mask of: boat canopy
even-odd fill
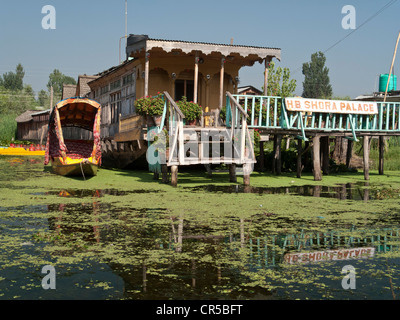
[[[100,104],[93,100],[85,98],[76,98],[71,98],[60,101],[54,108],[53,113],[59,113],[60,125],[63,127],[74,126],[83,128],[87,130],[93,131],[96,117],[100,108]],[[52,113],[52,117],[56,116]]]

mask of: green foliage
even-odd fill
[[[30,85],[26,85],[22,90],[15,91],[10,89],[5,89],[4,87],[0,87],[0,115],[7,114],[12,114],[17,116],[27,110],[37,108],[37,101],[35,100],[34,93]]]
[[[48,106],[49,104],[49,93],[44,90],[40,90],[38,94],[38,102],[40,106]]]
[[[164,108],[164,100],[163,95],[159,93],[158,95],[153,97],[151,96],[144,97],[136,100],[134,104],[135,105],[135,109],[137,113],[142,115],[157,116],[162,115]]]
[[[293,96],[296,88],[296,79],[290,79],[290,68],[285,68],[279,67],[275,68],[275,63],[271,62],[268,68],[268,77],[267,96],[278,96],[283,98]]]
[[[15,138],[17,128],[17,124],[15,120],[15,115],[11,114],[3,114],[0,118],[0,138],[2,142],[2,145],[8,145],[8,141],[13,140],[11,139]]]
[[[384,170],[392,171],[395,170],[400,170],[400,161],[399,163],[400,155],[400,142],[399,137],[390,137],[387,142],[387,148],[384,153]],[[370,157],[372,161],[371,168],[373,170],[377,170],[379,162],[379,148],[377,140],[372,140],[371,144]],[[359,151],[360,156],[362,156],[362,149],[360,146]]]
[[[186,121],[193,121],[200,118],[202,113],[202,107],[199,105],[191,101],[189,102],[185,96],[183,96],[181,100],[176,103],[184,115]]]
[[[22,90],[23,88],[23,80],[25,73],[21,64],[18,64],[15,72],[8,72],[4,74],[3,75],[0,82],[0,86],[4,87],[5,89],[15,91]]]
[[[53,87],[53,91],[55,95],[59,95],[61,96],[63,88],[63,84],[71,84],[76,85],[76,83],[75,79],[69,76],[67,76],[62,73],[58,69],[54,69],[52,73],[49,76],[49,80],[47,86],[48,89],[50,90],[51,87]]]
[[[302,71],[305,77],[303,84],[303,92],[302,96],[305,98],[324,98],[329,99],[332,95],[332,88],[330,83],[330,79],[328,74],[329,70],[325,65],[326,59],[325,55],[321,52],[317,52],[311,55],[311,62],[303,64]]]

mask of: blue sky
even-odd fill
[[[297,94],[301,94],[304,77],[301,71],[302,64],[310,60],[311,54],[317,51],[325,51],[339,40],[343,40],[325,53],[334,95],[355,97],[361,94],[371,93],[378,88],[378,75],[389,72],[397,36],[400,30],[400,1],[382,0],[378,1],[362,0],[335,1],[331,0],[290,0],[272,1],[250,0],[245,1],[209,0],[196,1],[186,0],[128,0],[128,34],[146,34],[153,38],[221,43],[229,44],[232,37],[235,44],[274,47],[282,48],[282,62],[275,61],[280,66],[290,68],[292,77],[297,80]],[[95,74],[117,64],[119,57],[119,40],[125,33],[125,0],[45,0],[2,0],[0,6],[0,74],[15,70],[16,64],[21,63],[25,70],[24,82],[31,85],[36,92],[46,88],[49,74],[56,68],[65,74],[76,78],[80,74]],[[258,64],[250,68],[243,68],[240,74],[241,85],[252,85],[261,89],[263,82],[263,66]],[[342,29],[342,8],[347,4],[356,8],[356,31]],[[42,28],[42,8],[47,4],[56,8],[56,30],[46,30]],[[362,25],[388,3],[392,5],[368,22]],[[394,70],[397,76],[400,69],[400,57],[396,59]]]

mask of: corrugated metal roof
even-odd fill
[[[207,45],[213,45],[231,47],[245,48],[264,49],[272,49],[281,50],[281,48],[271,47],[254,46],[248,45],[225,44],[221,43],[201,42],[193,41],[173,40],[159,39],[153,38],[149,38],[146,40],[159,41],[167,42],[184,43],[192,44]]]
[[[180,50],[185,53],[188,54],[194,51],[197,51],[207,55],[217,52],[224,56],[229,56],[234,54],[238,54],[243,57],[256,56],[260,59],[264,59],[270,56],[275,57],[280,60],[281,53],[281,49],[279,48],[257,46],[230,44],[228,44],[192,41],[174,40],[170,40],[150,38],[145,35],[130,35],[128,38],[128,44],[126,48],[126,52],[128,56],[132,56],[132,54],[138,54],[144,50],[150,51],[154,48],[160,48],[167,52],[171,52],[174,50]]]

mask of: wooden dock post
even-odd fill
[[[364,171],[364,178],[365,180],[369,180],[369,138],[368,136],[364,136],[363,139],[363,153]]]
[[[250,184],[250,177],[251,169],[251,165],[247,163],[246,162],[243,166],[243,182],[244,186],[249,186]]]
[[[281,173],[282,164],[281,159],[281,149],[282,139],[282,135],[278,134],[274,136],[274,151],[273,166],[272,170],[274,174],[280,175]]]
[[[235,183],[237,182],[236,171],[236,164],[230,164],[229,166],[229,170],[230,182],[234,182]]]
[[[317,181],[321,181],[322,179],[321,167],[320,158],[320,136],[316,135],[313,139],[313,166],[314,180]]]
[[[260,141],[259,143],[260,155],[259,159],[260,171],[263,172],[265,171],[264,165],[265,159],[264,161],[265,156],[264,149],[264,141]]]
[[[346,166],[348,170],[350,167],[351,160],[352,156],[353,148],[353,144],[354,144],[352,140],[349,140],[347,145],[346,162]]]
[[[384,173],[384,148],[385,150],[384,136],[379,136],[379,166],[378,164],[379,175],[383,175]]]
[[[321,137],[322,159],[322,170],[323,174],[328,175],[329,173],[329,136],[325,137]]]
[[[168,166],[166,164],[162,164],[161,166],[162,176],[162,182],[164,183],[168,183]]]
[[[302,141],[301,139],[297,139],[297,178],[301,178],[302,168],[302,159],[301,161],[302,155]]]
[[[173,186],[177,186],[178,178],[178,166],[171,166],[171,185]]]

